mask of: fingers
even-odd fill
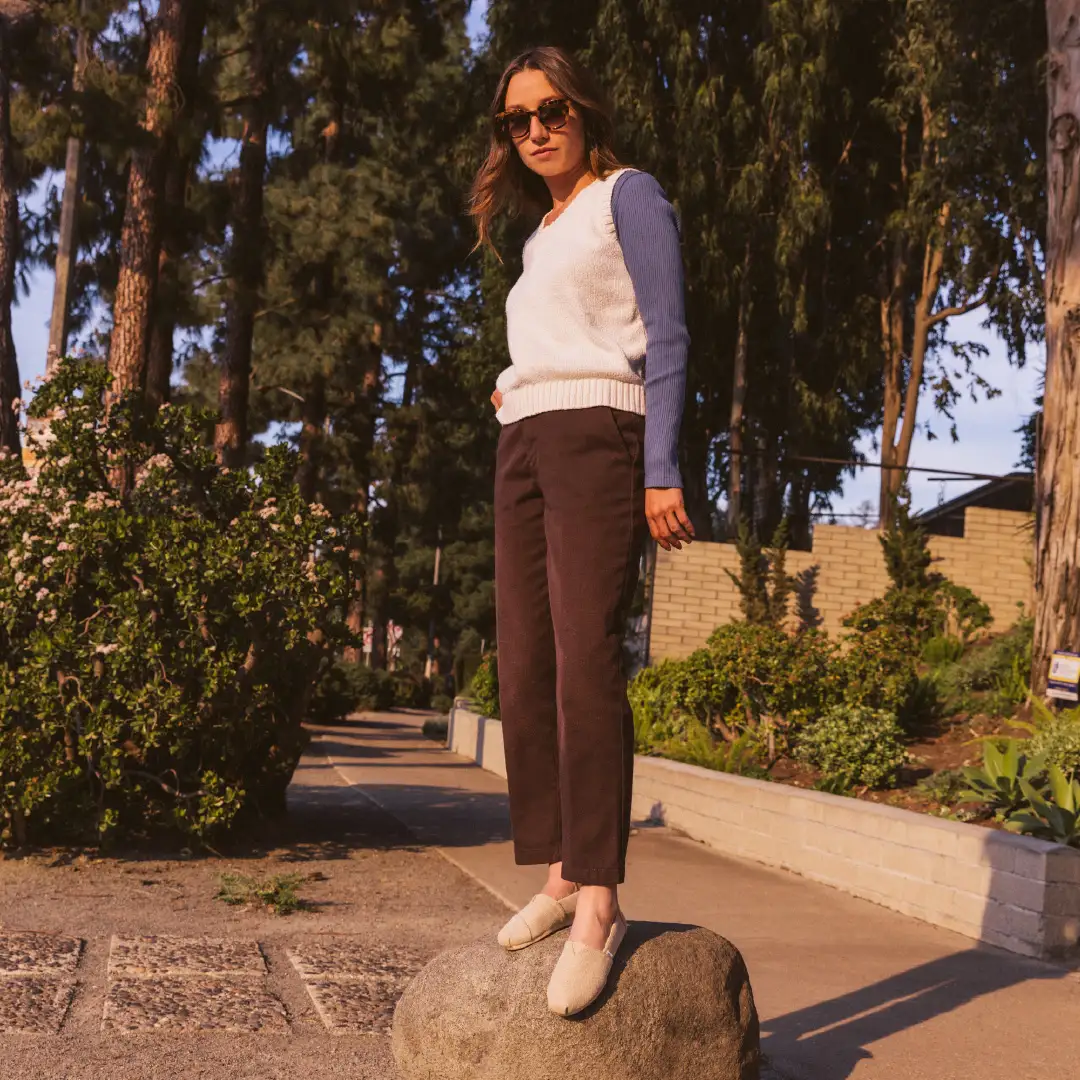
[[[495,390],[491,395],[490,400],[496,410],[500,409],[502,405],[502,395],[499,390]]]
[[[667,552],[674,548],[680,551],[684,543],[689,545],[695,537],[694,527],[687,514],[683,503],[681,490],[675,489],[669,492],[648,492],[646,500],[646,515],[651,536]]]

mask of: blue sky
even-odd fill
[[[1010,366],[1002,343],[980,327],[978,312],[951,323],[950,337],[983,341],[990,350],[978,369],[987,381],[1002,392],[997,399],[973,401],[966,397],[955,408],[959,442],[953,443],[948,436],[948,422],[943,418],[930,416],[931,403],[927,394],[920,404],[920,420],[930,419],[938,438],[931,442],[921,430],[914,440],[910,465],[994,474],[1010,472],[1019,456],[1020,440],[1015,431],[1032,410],[1043,353],[1034,351],[1029,363],[1022,371]],[[41,271],[31,276],[29,295],[20,297],[12,315],[21,379],[32,380],[44,371],[53,274]],[[879,479],[877,470],[863,469],[845,482],[844,495],[836,501],[836,512],[853,512],[865,499],[876,504]],[[978,482],[934,482],[924,474],[912,474],[911,485],[915,506],[924,508],[976,486]],[[467,27],[474,43],[484,30],[485,1],[473,2]],[[865,438],[860,448],[869,460],[878,460],[871,435]]]

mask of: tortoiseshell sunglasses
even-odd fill
[[[563,98],[544,101],[536,110],[512,109],[498,113],[494,118],[497,131],[515,141],[521,141],[529,135],[532,116],[536,116],[544,127],[549,131],[561,129],[567,122],[572,104],[571,100]]]

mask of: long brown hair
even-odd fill
[[[610,104],[593,76],[571,53],[559,47],[539,46],[527,50],[516,57],[501,74],[490,109],[492,135],[488,155],[473,180],[468,203],[468,212],[475,220],[478,238],[473,251],[485,244],[498,256],[491,239],[491,226],[494,218],[503,211],[515,216],[525,213],[542,213],[551,206],[550,194],[543,178],[528,169],[509,141],[501,137],[494,129],[496,115],[504,109],[508,85],[513,75],[526,70],[540,70],[558,94],[571,100],[584,120],[586,150],[590,171],[601,179],[622,166],[613,149],[614,125]]]

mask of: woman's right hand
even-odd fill
[[[496,389],[492,394],[490,399],[496,410],[500,409],[502,405],[502,395],[500,391]]]

